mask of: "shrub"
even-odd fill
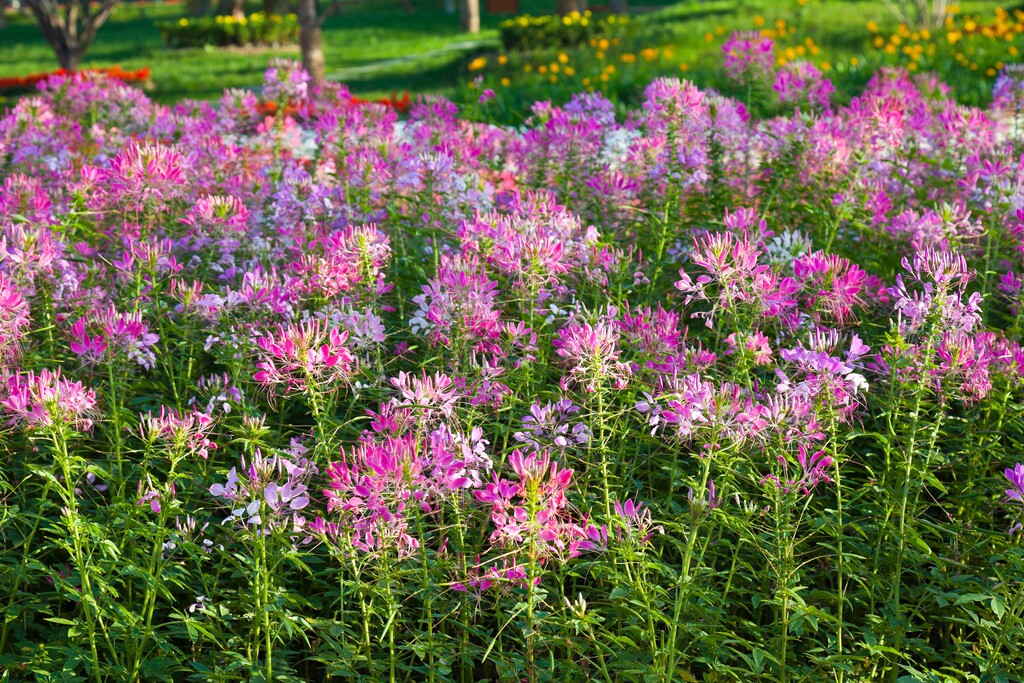
[[[177,21],[158,22],[157,26],[166,45],[173,48],[203,47],[207,45],[218,46],[268,46],[294,43],[298,40],[299,28],[297,18],[295,14],[266,16],[262,11],[243,17],[235,17],[228,15],[197,18],[183,18]]]
[[[581,14],[577,12],[564,16],[533,16],[525,14],[502,22],[500,26],[500,35],[503,48],[508,51],[523,51],[573,46],[581,44],[598,37],[617,37],[624,33],[630,25],[630,17],[623,15],[612,15],[595,17],[588,11]]]

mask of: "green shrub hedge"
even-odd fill
[[[533,16],[526,14],[505,21],[500,24],[500,36],[505,51],[525,51],[576,46],[600,37],[616,37],[624,33],[630,25],[630,17],[623,15],[609,15],[595,18],[589,11],[582,13],[574,12],[564,16]]]
[[[299,28],[296,14],[266,16],[262,11],[247,16],[237,17],[228,15],[215,17],[183,18],[177,21],[158,22],[157,27],[166,45],[173,48],[202,47],[208,45],[220,46],[275,45],[298,42]]]

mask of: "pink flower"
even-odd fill
[[[0,271],[0,367],[13,357],[17,356],[19,352],[19,344],[29,323],[29,305],[22,296],[18,287]]]
[[[772,74],[774,66],[774,42],[755,31],[733,32],[722,46],[722,50],[724,57],[724,67],[730,78],[743,82],[764,80]]]
[[[161,406],[159,415],[155,416],[151,413],[141,417],[139,430],[143,439],[151,442],[158,441],[166,443],[173,449],[177,450],[180,456],[198,455],[205,460],[209,457],[209,452],[218,446],[209,438],[209,431],[214,421],[210,415],[194,410],[184,413]]]
[[[97,414],[95,392],[85,388],[81,382],[73,382],[62,377],[60,367],[52,371],[43,369],[39,374],[32,372],[10,376],[7,381],[7,395],[0,403],[12,415],[11,424],[21,424],[29,428],[46,428],[61,424],[83,431],[91,430]]]
[[[532,551],[541,559],[567,559],[577,557],[582,551],[593,547],[587,529],[572,519],[566,494],[574,471],[558,466],[547,453],[534,453],[526,456],[516,449],[509,457],[508,461],[519,481],[515,483],[497,477],[482,490],[475,491],[476,499],[491,504],[491,518],[496,528],[489,539],[496,548],[518,552]]]
[[[328,329],[323,320],[308,320],[286,326],[278,325],[275,333],[259,337],[256,342],[261,353],[254,379],[262,385],[273,390],[281,389],[285,395],[293,395],[305,392],[311,388],[326,392],[335,391],[352,377],[354,360],[347,348],[343,345],[349,334],[336,328]]]
[[[593,325],[585,321],[574,320],[559,330],[557,338],[553,342],[557,355],[566,360],[570,373],[562,379],[563,384],[579,383],[589,392],[597,391],[602,384],[608,382],[616,389],[623,389],[632,373],[628,364],[619,361],[618,332],[612,322],[601,320]]]

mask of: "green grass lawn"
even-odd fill
[[[408,14],[396,0],[367,0],[361,4],[349,5],[343,14],[331,17],[325,25],[324,38],[328,75],[342,76],[356,94],[371,97],[406,91],[458,94],[471,76],[465,67],[475,53],[497,51],[497,26],[505,17],[484,13],[481,34],[473,36],[459,32],[457,16],[444,13],[440,0],[413,0],[414,12]],[[674,45],[676,60],[695,64],[712,59],[720,41],[709,45],[703,35],[752,28],[754,16],[763,16],[769,23],[779,16],[798,17],[802,33],[836,56],[837,62],[861,51],[867,39],[865,22],[872,18],[885,28],[897,24],[881,0],[811,0],[804,6],[793,0],[691,0],[673,3],[669,0],[633,0],[638,40],[654,46]],[[162,43],[154,22],[183,17],[184,5],[122,5],[104,26],[82,64],[82,68],[118,65],[126,69],[152,68],[153,97],[164,102],[186,97],[216,99],[225,88],[257,86],[270,58],[277,56],[298,58],[298,48],[250,51],[218,49],[169,50]],[[55,69],[56,61],[32,19],[12,16],[6,29],[0,30],[0,78]],[[537,15],[552,11],[554,0],[522,0],[520,9]],[[964,12],[992,12],[997,0],[970,0],[959,5]],[[412,55],[426,56],[361,73],[357,67],[378,61],[402,58]],[[481,39],[495,46],[446,52],[450,44]]]
[[[102,29],[82,63],[82,68],[117,65],[127,69],[151,67],[155,98],[167,101],[184,97],[217,98],[225,88],[258,85],[269,60],[276,56],[298,58],[298,47],[247,52],[218,49],[169,50],[163,44],[154,22],[184,16],[184,6],[152,4],[145,6],[120,6]],[[453,42],[483,38],[497,39],[497,25],[504,17],[484,16],[484,29],[478,37],[460,33],[457,16],[442,12],[440,1],[412,0],[416,12],[409,14],[397,2],[376,0],[349,7],[343,14],[328,18],[323,35],[328,73],[366,63],[441,50]],[[14,17],[0,33],[0,77],[47,71],[58,65],[33,20]],[[369,95],[405,90],[443,89],[454,81],[453,64],[458,55],[421,60],[411,74],[407,63],[353,81],[354,90]]]

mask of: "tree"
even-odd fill
[[[299,36],[303,67],[310,75],[314,83],[322,82],[325,78],[325,62],[322,45],[322,24],[327,14],[320,18],[316,0],[298,0],[298,18],[300,30]]]
[[[459,6],[460,18],[460,27],[463,32],[474,34],[480,33],[480,0],[460,0]]]
[[[71,71],[75,70],[103,24],[108,19],[118,0],[102,0],[92,9],[90,0],[24,0],[36,19],[45,38],[52,48],[61,68]]]
[[[264,13],[269,16],[272,15],[284,15],[288,13],[290,8],[290,0],[263,0],[262,4]]]
[[[577,12],[581,13],[586,10],[586,0],[556,0],[556,11],[561,16],[567,15],[573,12]]]

